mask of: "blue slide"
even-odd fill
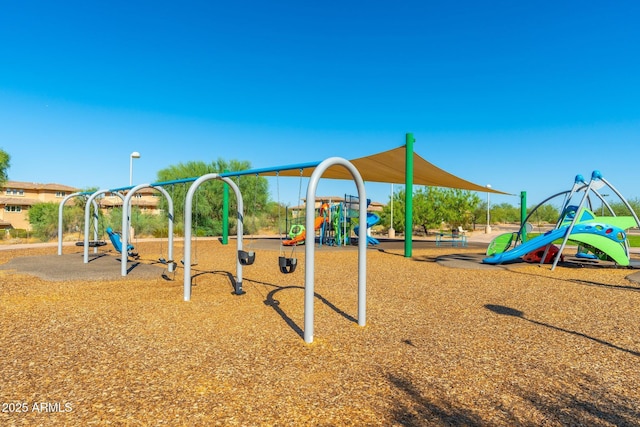
[[[552,230],[544,234],[526,242],[506,252],[498,253],[492,256],[486,258],[481,262],[488,264],[500,264],[506,262],[515,260],[522,257],[530,252],[547,245],[558,239],[564,238],[565,234],[569,227],[563,227],[561,228]]]
[[[368,211],[367,216],[367,229],[370,228],[378,223],[381,219],[377,214]],[[380,243],[379,240],[376,239],[368,235],[367,236],[367,244],[370,245],[376,245]],[[357,227],[354,227],[354,231],[358,236],[359,232],[359,226],[355,226]]]
[[[577,242],[583,243],[600,251],[607,255],[613,261],[622,266],[626,266],[630,264],[628,252],[625,245],[626,235],[623,229],[617,226],[593,220],[588,220],[582,223],[575,224],[570,235],[570,240]],[[557,239],[563,239],[569,227],[566,226],[550,231],[503,253],[499,253],[483,259],[483,263],[492,264],[498,264],[514,260],[523,256],[535,250],[550,244]],[[626,220],[625,217],[615,217],[616,219],[609,222],[617,222],[625,225]]]

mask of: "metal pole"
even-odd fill
[[[521,217],[521,240],[524,244],[527,240],[526,219],[527,215],[527,195],[526,191],[521,191],[521,201],[520,205],[521,205],[520,213]]]
[[[59,206],[58,219],[58,256],[62,255],[63,239],[63,209],[65,204],[69,199],[80,195],[84,195],[84,192],[77,192],[69,195],[64,198],[61,202]]]
[[[391,238],[395,238],[395,232],[393,220],[394,218],[394,186],[392,182],[390,189],[390,225],[388,233],[388,237]]]
[[[413,164],[414,144],[415,140],[412,133],[406,133],[406,155],[405,170],[406,174],[405,191],[405,238],[404,257],[412,257],[412,240],[413,222],[412,218],[413,210]]]
[[[129,182],[130,187],[132,185],[133,171],[133,159],[136,158],[140,158],[141,156],[139,152],[135,151],[130,154],[130,155]]]
[[[103,189],[95,192],[90,195],[86,202],[85,209],[84,237],[83,260],[85,264],[89,262],[89,254],[90,216],[90,210],[95,199],[98,195],[104,194],[111,191],[107,189]],[[95,213],[97,216],[97,209],[94,208]],[[122,198],[122,194],[116,193],[117,194]]]
[[[487,205],[486,220],[486,224],[485,233],[491,233],[490,218],[490,194],[488,190],[487,195]],[[486,187],[491,190],[491,185],[487,183]]]

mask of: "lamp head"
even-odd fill
[[[141,156],[139,152],[135,151],[130,154],[131,159],[132,158],[140,158]]]

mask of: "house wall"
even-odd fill
[[[4,186],[0,187],[0,228],[5,229],[21,229],[32,230],[28,220],[28,214],[29,210],[34,204],[51,202],[56,203],[60,203],[63,198],[72,193],[78,191],[78,189],[60,184],[44,184],[14,181],[7,181]]]
[[[132,206],[140,208],[141,212],[147,214],[159,215],[163,212],[159,207],[160,201],[164,196],[157,190],[150,188],[143,188],[136,192],[131,201]],[[108,193],[100,203],[101,209],[105,211],[115,207],[122,207],[122,199],[115,195]]]
[[[7,181],[4,186],[0,187],[0,229],[25,229],[30,231],[31,227],[28,220],[28,212],[32,205],[39,203],[60,203],[64,197],[81,190],[60,184],[44,184],[15,181]],[[160,214],[162,210],[158,209],[161,193],[152,189],[142,189],[137,192],[132,201],[132,205],[140,207],[143,213]],[[106,211],[114,207],[121,207],[122,201],[118,196],[108,195],[100,201],[101,208]]]

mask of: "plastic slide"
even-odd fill
[[[377,224],[381,219],[377,214],[368,211],[367,216],[367,229]],[[376,245],[380,243],[378,240],[371,236],[367,235],[367,245]],[[354,233],[359,236],[359,226],[354,226]]]
[[[582,223],[576,224],[573,228],[569,239],[578,242],[586,244],[604,253],[618,264],[622,266],[629,266],[629,258],[624,243],[626,236],[622,228],[592,219]],[[542,235],[528,241],[506,252],[498,253],[484,259],[482,262],[488,264],[498,264],[515,260],[531,252],[550,244],[557,239],[563,239],[568,230],[568,225],[557,229],[552,230]],[[623,219],[615,222],[626,223]]]
[[[497,253],[489,257],[483,259],[482,263],[489,264],[499,264],[515,260],[524,256],[530,252],[547,245],[550,244],[557,239],[563,238],[569,227],[563,227],[561,228],[552,230],[544,234],[519,245],[512,249],[505,252]]]
[[[282,241],[282,244],[288,246],[292,246],[300,244],[305,242],[306,236],[306,231],[303,231],[292,239]],[[314,230],[319,230],[325,220],[324,217],[316,217],[314,223]]]

